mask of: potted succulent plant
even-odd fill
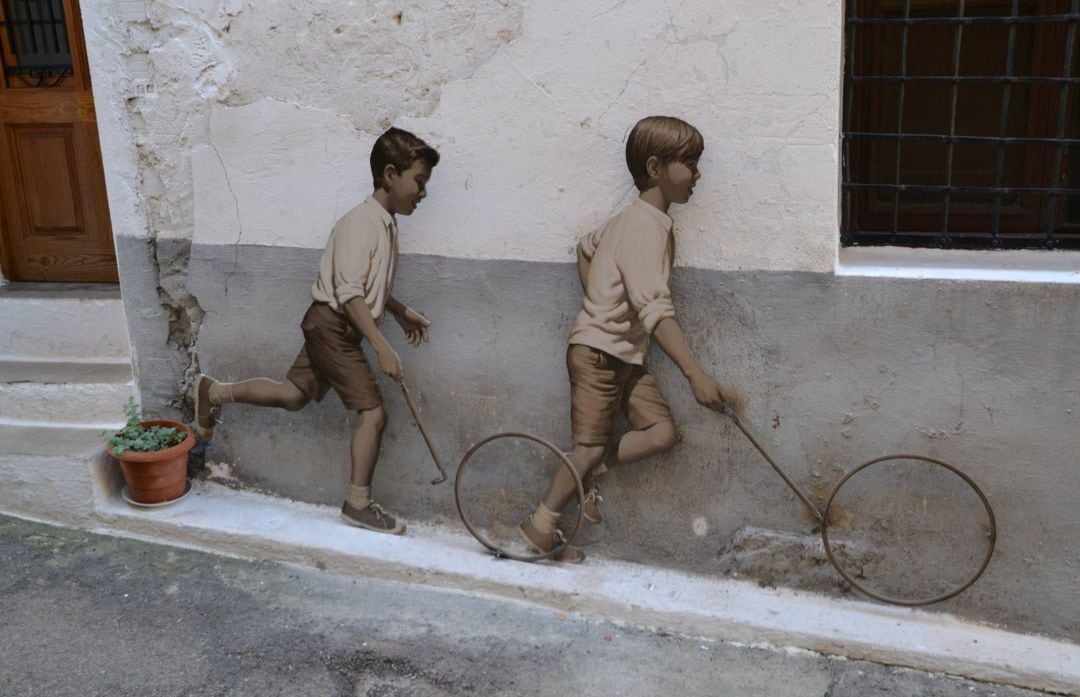
[[[108,452],[119,461],[127,487],[127,495],[133,502],[143,504],[159,504],[179,498],[184,494],[187,483],[187,457],[195,442],[194,434],[186,424],[169,420],[142,420],[134,399],[130,399],[125,407],[125,413],[128,418],[126,425],[117,432],[103,434]]]

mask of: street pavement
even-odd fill
[[[345,577],[290,565],[246,560],[0,517],[0,697],[240,696],[447,697],[454,695],[664,696],[843,697],[1022,697],[1041,693],[798,651],[745,646],[626,627],[526,603],[414,585]]]

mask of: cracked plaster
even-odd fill
[[[239,0],[202,0],[183,2],[113,0],[86,9],[84,16],[107,169],[107,181],[129,316],[139,316],[141,327],[132,327],[137,376],[145,398],[183,410],[189,406],[183,397],[198,366],[193,350],[205,311],[185,287],[188,257],[196,216],[193,164],[198,164],[200,149],[218,150],[211,138],[211,115],[214,105],[238,106],[267,99],[288,99],[333,111],[371,131],[381,130],[402,113],[426,114],[437,104],[440,84],[464,77],[492,50],[517,36],[521,8],[508,0],[474,6],[448,2],[399,9],[399,3],[246,3]],[[163,344],[173,355],[163,376],[159,359],[139,355],[159,353]],[[149,244],[144,252],[124,238],[142,238]],[[234,199],[232,219],[239,225],[239,202]],[[134,87],[143,78],[150,87],[139,93]],[[142,63],[148,66],[148,75],[136,75]]]

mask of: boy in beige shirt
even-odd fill
[[[702,369],[690,351],[676,318],[669,283],[675,248],[672,221],[667,212],[671,203],[687,203],[700,176],[696,165],[704,147],[702,135],[690,124],[672,117],[648,117],[638,122],[628,137],[625,159],[641,195],[600,230],[584,237],[578,247],[579,276],[583,287],[583,307],[571,330],[566,358],[571,386],[571,420],[575,450],[567,456],[588,488],[584,517],[597,524],[602,520],[594,477],[610,468],[670,450],[678,439],[670,408],[644,364],[650,335],[654,336],[665,353],[676,363],[688,381],[698,403],[719,410],[727,400],[740,407],[742,399],[735,390],[724,389]],[[556,525],[560,511],[574,496],[575,484],[570,474],[560,467],[542,504],[520,525],[520,532],[531,547],[545,553],[559,546],[564,538]],[[633,427],[612,446],[617,412],[624,412]],[[558,562],[581,562],[585,556],[582,550],[568,546],[557,557]]]
[[[300,324],[306,341],[283,382],[260,378],[234,383],[219,382],[201,373],[195,380],[196,432],[203,441],[209,441],[222,405],[230,401],[297,411],[312,400],[320,401],[332,387],[337,392],[346,409],[358,411],[359,421],[351,443],[351,484],[341,514],[346,523],[369,530],[397,534],[405,532],[406,523],[371,500],[371,483],[387,419],[380,390],[359,343],[365,338],[376,354],[380,370],[397,381],[402,375],[400,359],[379,330],[386,309],[395,317],[413,347],[428,339],[428,319],[405,306],[391,295],[398,256],[397,214],[409,216],[426,196],[426,184],[439,160],[439,153],[410,132],[391,127],[376,140],[369,158],[375,187],[372,195],[336,222],[320,262],[319,274],[311,289],[313,302]]]

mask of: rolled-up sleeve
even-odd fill
[[[601,238],[604,229],[600,228],[582,237],[579,242],[578,249],[580,255],[587,261],[591,261],[596,252],[597,247]]]
[[[335,231],[332,262],[334,295],[339,307],[343,307],[345,303],[356,297],[366,298],[369,276],[373,271],[372,259],[377,251],[379,232],[373,225],[358,224],[354,222]]]
[[[630,306],[637,314],[646,332],[651,335],[662,319],[676,317],[670,290],[670,276],[673,252],[669,235],[652,230],[632,230],[622,239],[616,254],[616,264],[620,272]]]

